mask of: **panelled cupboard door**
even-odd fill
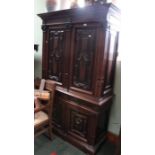
[[[70,40],[70,30],[67,29],[65,25],[50,25],[48,29],[48,39],[47,56],[48,66],[47,73],[48,79],[53,80],[58,82],[62,85],[65,86],[69,84],[67,84],[68,76],[68,59],[70,48],[69,50],[70,44],[69,46]]]
[[[74,137],[84,142],[86,142],[90,144],[93,144],[95,141],[94,136],[95,138],[96,125],[96,121],[97,116],[96,112],[95,112],[91,110],[81,106],[73,102],[68,101],[67,106],[67,113],[66,111],[67,117],[66,116],[67,122],[67,134],[72,137]]]
[[[97,40],[99,33],[99,24],[97,23],[80,23],[82,24],[77,24],[73,25],[72,35],[71,54],[71,58],[70,73],[71,71],[70,78],[70,89],[82,92],[89,94],[93,94],[94,83],[93,83],[95,79],[95,69],[97,45]]]

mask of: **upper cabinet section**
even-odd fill
[[[78,93],[82,93],[89,96],[90,95],[97,97],[102,97],[108,93],[112,93],[116,60],[117,50],[117,37],[119,22],[119,11],[114,5],[110,4],[105,4],[101,6],[91,6],[83,8],[79,8],[66,10],[39,14],[39,16],[43,19],[43,23],[42,27],[43,31],[43,46],[42,69],[42,77],[46,79],[54,80],[66,90],[71,92]]]

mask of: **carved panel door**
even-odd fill
[[[94,143],[95,141],[94,136],[95,138],[96,125],[96,121],[97,114],[93,111],[77,104],[73,102],[68,102],[67,106],[67,110],[66,115],[67,113],[67,134],[76,138],[82,141],[86,142],[90,144]]]
[[[96,51],[97,41],[96,41],[98,33],[98,26],[95,24],[83,23],[85,24],[78,24],[74,25],[73,30],[72,39],[71,58],[72,56],[71,67],[71,73],[70,88],[79,91],[84,92],[90,94],[92,94],[93,89],[94,85],[93,80],[94,82],[94,75],[96,56]]]
[[[56,81],[62,85],[66,86],[67,85],[68,77],[68,62],[67,58],[69,57],[70,45],[70,30],[64,25],[56,25],[54,26],[49,26],[48,30],[47,43],[47,56],[45,59],[47,60],[47,64],[46,69],[47,67],[47,73],[45,78]]]

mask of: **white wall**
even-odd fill
[[[117,135],[119,134],[120,127],[121,121],[121,62],[119,61],[117,61],[116,70],[115,87],[114,91],[116,96],[115,97],[111,110],[111,112],[109,122],[108,130],[113,133]],[[41,19],[35,14],[46,12],[45,1],[46,0],[35,0],[35,5],[34,26],[35,30],[34,39],[34,43],[40,44],[39,45],[39,51],[34,53],[34,63],[35,71],[34,76],[37,77],[41,77],[41,68],[42,50],[42,33],[41,26],[42,22]],[[66,4],[66,6],[62,5],[65,4],[67,3],[64,3],[69,1],[67,0],[63,0],[63,3],[61,6],[62,9],[64,9],[68,6]]]
[[[118,60],[116,66],[115,81],[114,92],[116,96],[115,95],[114,101],[112,105],[110,116],[108,130],[113,133],[117,135],[119,134],[120,127],[121,123],[121,62],[122,61]]]
[[[45,6],[45,0],[35,0],[34,3],[35,8],[34,9],[34,42],[35,44],[39,44],[39,51],[34,53],[34,77],[41,77],[41,66],[42,60],[41,62],[42,58],[42,32],[41,28],[42,22],[41,18],[37,16],[37,14],[42,13],[46,11]]]

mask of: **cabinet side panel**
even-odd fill
[[[111,90],[113,87],[114,78],[115,70],[116,63],[117,49],[117,41],[118,41],[117,37],[117,33],[115,32],[109,32],[111,31],[107,32],[108,36],[108,40],[106,41],[108,41],[107,54],[105,59],[106,59],[105,69],[104,74],[105,76],[103,90],[103,94],[105,94],[107,90]]]
[[[112,99],[108,100],[110,101],[106,101],[108,102],[104,104],[107,106],[104,106],[101,110],[99,114],[99,117],[97,125],[96,136],[96,143],[102,139],[106,134],[108,125],[109,118],[110,108],[112,103]]]

